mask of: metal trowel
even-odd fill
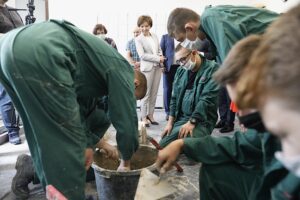
[[[145,168],[143,169],[142,169],[137,189],[135,197],[135,200],[156,200],[164,198],[170,196],[177,191],[175,189],[166,179],[160,179],[162,178],[158,176],[153,173],[149,170]]]

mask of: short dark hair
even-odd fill
[[[199,15],[194,11],[190,9],[186,8],[175,8],[170,14],[168,18],[167,25],[167,29],[169,36],[174,37],[174,32],[179,33],[185,33],[185,24],[192,21],[195,22],[200,21],[200,15]]]
[[[104,30],[104,33],[107,34],[107,30],[105,26],[102,24],[96,24],[93,30],[93,34],[96,35],[97,35],[97,30]]]
[[[143,24],[145,22],[147,22],[150,26],[151,28],[153,26],[153,22],[151,17],[147,15],[143,15],[139,17],[137,22],[137,26],[140,27],[142,23]]]
[[[219,83],[223,85],[229,84],[233,84],[237,82],[241,76],[242,73],[246,67],[250,60],[251,56],[258,47],[261,41],[262,36],[258,35],[251,35],[241,40],[234,45],[228,54],[221,67],[216,72],[213,77]]]
[[[140,84],[136,89],[139,96],[139,99],[145,98],[143,97],[146,95],[147,89],[147,80],[145,75],[139,71],[138,70],[134,70],[135,74],[135,78],[137,78],[139,80]]]

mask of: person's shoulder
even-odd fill
[[[156,34],[151,32],[151,36],[154,38],[158,38]]]
[[[240,9],[242,6],[223,5],[213,6],[210,5],[206,7],[202,15],[201,16],[202,19],[204,19],[208,17],[213,17],[219,15],[223,13],[227,13],[223,11],[228,11],[238,9]]]
[[[135,41],[139,41],[143,40],[144,36],[143,38],[143,34],[141,34],[135,38]]]
[[[203,63],[205,68],[207,68],[214,71],[218,70],[220,66],[219,65],[218,63],[212,60],[208,60],[208,59],[202,57],[203,60],[204,58],[204,62]]]
[[[127,45],[132,45],[134,42],[135,41],[133,37],[132,39],[128,40]]]
[[[187,70],[185,69],[181,66],[179,66],[176,71],[176,75],[177,77],[181,77],[183,74],[187,73]]]

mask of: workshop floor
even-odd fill
[[[12,179],[15,173],[15,163],[18,155],[25,153],[30,154],[23,130],[21,128],[21,133],[22,145],[13,145],[7,142],[7,143],[0,145],[0,200],[8,200],[15,199],[14,195],[11,193],[10,188]],[[191,189],[185,193],[188,195],[188,199],[199,199],[199,192],[198,181],[199,169],[201,165],[200,163],[196,163],[188,159],[182,154],[179,159],[179,164],[181,164],[184,169],[184,173],[182,175],[178,175],[174,170],[169,172],[171,177],[184,176]],[[166,124],[164,111],[160,109],[155,111],[155,118],[160,124],[157,126],[151,125],[147,130],[147,134],[154,138],[158,141],[160,140],[160,134],[164,128]],[[30,184],[30,200],[41,200],[46,199],[44,191],[42,189],[41,185],[34,185]],[[86,194],[90,195],[97,199],[97,195],[96,186],[94,182],[86,184]],[[115,140],[113,136],[115,134],[115,130],[111,127],[108,131],[112,134],[109,136],[109,140],[111,143],[115,143]],[[212,135],[218,137],[223,136],[231,136],[233,133],[220,134],[218,130],[215,129]],[[238,125],[235,125],[236,129],[238,129]],[[2,125],[2,120],[0,126]]]

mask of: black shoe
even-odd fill
[[[225,122],[220,120],[215,126],[215,128],[223,128],[225,126]]]
[[[34,170],[32,158],[29,155],[23,154],[19,156],[18,156],[15,168],[17,171],[12,181],[11,189],[14,194],[15,194],[17,198],[26,199],[29,197],[29,191],[28,184],[33,181],[34,175]]]
[[[146,119],[147,117],[147,121],[148,119],[152,125],[159,125],[159,123],[155,121],[152,121],[147,115]]]
[[[225,125],[224,127],[220,129],[221,134],[222,133],[225,133],[230,132],[234,130],[234,127],[233,126]]]

